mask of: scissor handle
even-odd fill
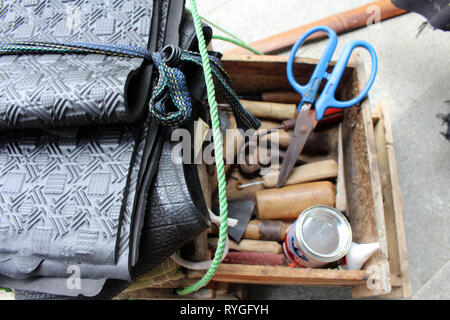
[[[327,75],[326,71],[329,63],[330,62],[337,45],[337,35],[335,31],[326,26],[318,26],[309,30],[300,38],[297,41],[292,48],[287,64],[287,76],[290,83],[293,88],[302,95],[302,100],[298,107],[298,111],[300,111],[301,107],[304,103],[313,103],[316,97],[320,85],[322,81]],[[309,81],[306,85],[300,85],[295,79],[293,73],[293,65],[297,51],[307,38],[317,32],[327,32],[329,39],[328,44],[313,73]]]
[[[327,108],[331,107],[338,108],[345,108],[353,106],[365,98],[365,97],[372,86],[377,72],[377,56],[375,50],[368,42],[361,40],[356,40],[346,45],[331,74],[328,79],[328,81],[322,93],[315,104],[316,115],[318,120],[321,120]],[[372,61],[372,68],[370,77],[364,89],[353,99],[346,101],[339,101],[335,99],[335,93],[353,50],[358,47],[363,47],[370,53]]]

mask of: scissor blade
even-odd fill
[[[312,116],[309,116],[310,107],[309,103],[302,108],[302,110],[298,116],[294,130],[294,134],[286,152],[286,156],[284,157],[277,182],[276,188],[280,188],[284,183],[286,181],[299,157],[304,147],[307,140],[316,126],[317,122],[315,113],[313,112]]]

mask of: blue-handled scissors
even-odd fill
[[[288,177],[294,166],[308,138],[318,123],[324,116],[326,109],[331,108],[347,108],[352,106],[363,100],[372,86],[377,72],[377,56],[374,49],[368,42],[361,40],[355,40],[346,45],[338,60],[330,74],[326,72],[337,45],[337,36],[336,32],[326,26],[319,26],[309,30],[295,43],[291,51],[287,66],[287,76],[290,83],[293,88],[302,95],[302,99],[298,107],[298,114],[292,138],[284,158],[277,183],[277,188],[281,187]],[[359,47],[364,48],[368,50],[372,59],[372,70],[368,81],[364,89],[359,93],[357,97],[347,101],[339,101],[335,99],[335,93],[353,50]],[[317,32],[327,32],[329,39],[328,44],[313,73],[309,81],[306,85],[300,85],[295,79],[293,75],[293,65],[296,54],[299,48],[309,36]],[[316,99],[321,82],[327,78],[327,82],[320,96]],[[315,110],[311,110],[314,101]]]

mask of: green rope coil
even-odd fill
[[[213,142],[217,172],[220,219],[219,238],[216,251],[213,260],[209,269],[203,277],[196,283],[186,288],[177,290],[177,294],[184,295],[196,291],[208,284],[214,275],[221,262],[224,251],[228,225],[228,209],[226,191],[226,185],[223,155],[223,147],[218,112],[218,107],[215,95],[215,91],[207,48],[202,29],[201,20],[197,8],[195,0],[190,0],[190,5],[199,45],[199,49],[202,60],[203,69],[207,90],[208,100],[210,107],[210,112],[213,136]]]

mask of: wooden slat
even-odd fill
[[[411,289],[409,275],[409,270],[407,256],[406,242],[403,219],[403,206],[398,178],[394,147],[388,107],[387,102],[383,102],[376,107],[380,116],[378,121],[375,125],[375,136],[377,148],[382,188],[383,188],[384,210],[386,226],[387,241],[389,256],[389,265],[391,276],[395,275],[397,278],[397,283],[393,283],[393,276],[391,280],[392,292],[384,297],[393,298],[403,298],[411,296]]]
[[[342,124],[339,124],[338,135],[338,172],[336,186],[336,201],[335,208],[342,212],[347,212],[347,199],[345,183],[344,166],[343,144],[342,135]]]
[[[378,242],[381,248],[366,263],[364,268],[374,274],[375,280],[375,286],[369,288],[367,284],[353,288],[352,293],[353,297],[366,297],[390,293],[391,289],[386,232],[380,174],[378,166],[377,150],[375,142],[372,117],[371,116],[371,106],[369,100],[365,99],[360,105],[360,109],[356,112],[355,108],[351,108],[353,113],[357,112],[356,123],[347,123],[351,130],[358,131],[358,126],[361,126],[363,135],[365,141],[364,146],[355,146],[359,149],[359,153],[363,151],[366,153],[366,163],[362,163],[361,156],[354,152],[352,158],[346,158],[361,169],[367,170],[369,175],[369,182],[370,186],[356,186],[355,181],[347,183],[353,187],[347,190],[347,194],[353,196],[353,201],[358,201],[356,197],[360,191],[356,190],[365,188],[370,191],[370,203],[359,203],[359,207],[353,207],[360,212],[350,213],[350,217],[352,229],[359,237],[353,240],[360,243]],[[358,59],[358,66],[356,72],[356,77],[358,86],[356,92],[360,92],[367,83],[368,75],[365,70],[363,59]],[[346,169],[349,162],[348,160],[345,164]],[[349,209],[353,208],[349,201]]]
[[[381,108],[380,108],[377,106],[373,111],[372,109],[371,118],[372,116],[373,125],[375,126],[381,117]]]
[[[206,205],[209,208],[211,208],[212,196],[217,184],[216,181],[215,176],[211,176],[207,171],[206,164],[201,164],[197,165],[200,182]],[[210,252],[208,248],[208,231],[206,230],[201,233],[193,240],[193,244],[194,250],[189,258],[193,261],[203,261],[211,259]]]
[[[306,285],[329,286],[351,286],[364,284],[367,280],[368,276],[367,272],[363,270],[354,271],[333,269],[317,269],[295,268],[276,266],[259,266],[231,264],[221,264],[218,269],[213,279],[214,281],[239,283],[256,284],[291,285]],[[205,273],[196,271],[191,271],[187,273],[189,278],[199,278]]]

